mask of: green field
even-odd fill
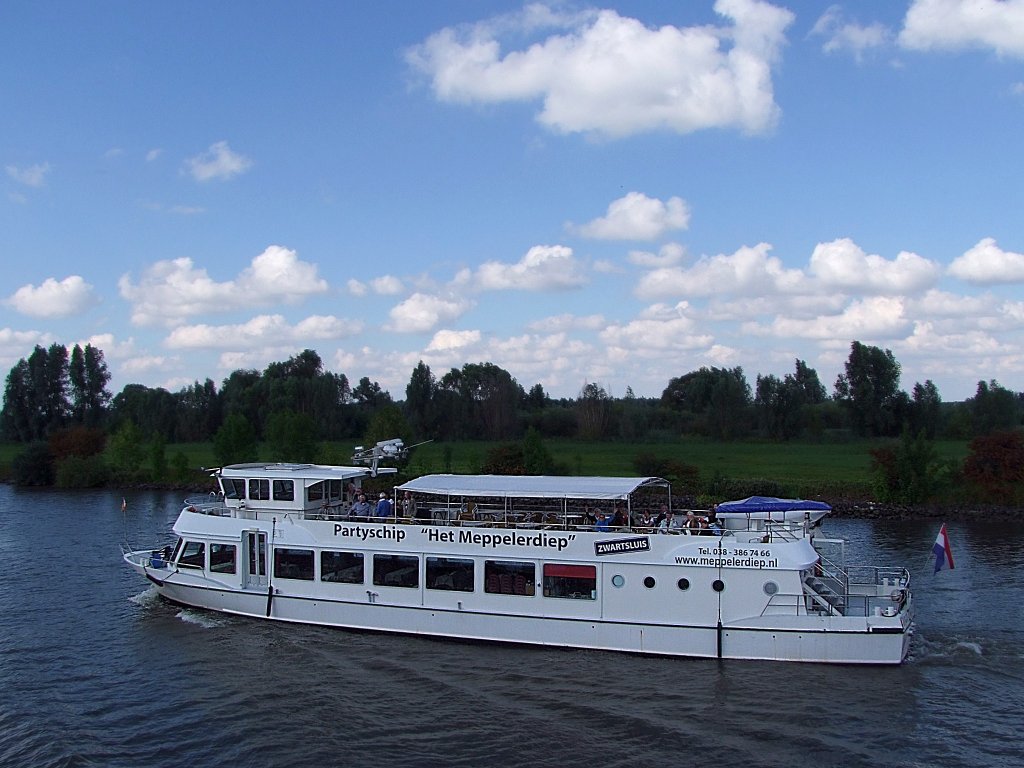
[[[736,481],[771,480],[784,486],[792,493],[814,493],[843,486],[866,486],[871,482],[869,449],[885,443],[875,440],[856,440],[832,443],[793,442],[775,443],[756,441],[716,442],[693,438],[651,443],[588,442],[574,440],[545,440],[544,444],[556,462],[565,466],[572,475],[636,475],[635,459],[643,453],[696,468],[702,483],[716,476]],[[433,442],[418,446],[411,451],[406,472],[410,475],[444,472],[467,473],[479,472],[486,455],[499,443],[461,441],[450,443]],[[211,443],[206,443],[168,444],[165,454],[169,459],[179,451],[185,454],[190,468],[216,466]],[[349,464],[354,442],[324,443],[320,460],[324,463]],[[967,441],[938,441],[933,445],[941,458],[962,461],[968,450]],[[9,477],[11,459],[23,448],[18,445],[0,444],[0,477]],[[279,458],[263,455],[268,460]]]
[[[696,468],[704,480],[716,474],[737,479],[766,478],[794,484],[862,483],[870,481],[870,449],[887,443],[875,440],[861,440],[828,444],[804,442],[777,443],[761,442],[715,442],[697,439],[682,439],[672,442],[642,443],[588,442],[572,440],[548,440],[544,443],[556,461],[567,466],[571,473],[583,475],[635,475],[634,459],[645,453],[661,458],[685,463]],[[495,444],[479,442],[458,442],[446,444],[432,443],[415,448],[410,454],[409,471],[413,474],[448,471],[445,465],[445,444],[451,449],[451,471],[462,474],[477,471],[482,460]],[[968,443],[964,441],[939,441],[934,444],[940,458],[961,461],[967,455]]]

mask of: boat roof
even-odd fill
[[[277,463],[256,462],[230,465],[215,470],[216,474],[228,478],[279,478],[317,482],[325,480],[341,480],[367,476],[371,471],[366,467],[323,465],[308,463]]]
[[[600,477],[492,475],[433,474],[420,477],[398,486],[396,490],[439,495],[511,498],[627,499],[638,488],[651,486],[669,486],[668,481],[657,477]]]
[[[760,496],[752,496],[744,499],[719,503],[716,508],[717,515],[724,518],[745,516],[763,519],[790,519],[803,518],[803,513],[796,516],[785,514],[810,512],[812,520],[819,519],[831,511],[831,507],[826,503],[821,501]]]

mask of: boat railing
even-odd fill
[[[207,495],[187,497],[184,501],[184,509],[193,512],[215,516],[223,516],[228,514],[229,510],[223,498],[212,493]]]
[[[852,565],[845,568],[822,555],[817,567],[804,579],[808,610],[833,614],[865,616],[872,615],[894,615],[902,609],[909,597],[910,575],[906,568],[865,565]]]

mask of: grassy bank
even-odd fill
[[[681,438],[674,441],[647,443],[589,442],[575,440],[546,440],[544,444],[558,464],[579,475],[636,475],[636,457],[646,455],[691,466],[697,470],[702,485],[717,477],[737,481],[768,480],[778,483],[793,494],[818,495],[838,492],[842,487],[865,489],[871,486],[870,448],[883,444],[879,441],[861,440],[834,443],[741,441],[724,443],[691,438]],[[448,443],[428,443],[412,449],[407,474],[414,475],[441,472],[470,473],[479,471],[488,453],[497,443],[464,441]],[[168,444],[165,451],[168,458],[183,452],[190,468],[216,466],[211,443]],[[349,463],[355,441],[324,443],[320,460],[325,463]],[[934,444],[940,458],[961,461],[967,455],[967,441],[941,441]],[[0,477],[9,478],[12,458],[24,448],[20,445],[0,444]],[[149,468],[143,465],[141,476],[145,479]],[[261,459],[276,459],[264,451]]]

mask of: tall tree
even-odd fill
[[[803,404],[810,405],[819,404],[827,400],[827,390],[822,384],[815,369],[808,367],[804,360],[796,359],[795,364],[794,382],[800,392]]]
[[[587,440],[599,440],[605,436],[612,410],[612,400],[605,389],[596,383],[588,383],[581,389],[576,405],[576,411],[579,427],[579,436]]]
[[[907,396],[899,390],[900,366],[890,350],[885,350],[853,341],[844,372],[838,376],[834,387],[836,400],[845,406],[852,426],[858,434],[876,436],[892,436],[900,434],[901,428],[900,418]]]
[[[808,367],[804,361],[797,359],[795,363],[795,372],[780,379],[774,375],[758,376],[756,384],[755,409],[760,427],[771,439],[788,440],[796,437],[804,430],[806,407],[822,403],[826,398],[826,393],[815,370]]]
[[[432,437],[434,433],[436,408],[435,401],[437,389],[437,382],[430,368],[421,359],[412,372],[406,391],[405,410],[411,426],[417,436]]]
[[[107,388],[111,375],[104,360],[103,351],[87,343],[84,350],[77,343],[72,350],[69,367],[72,420],[85,426],[99,426],[104,420],[107,407],[112,397]]]
[[[975,396],[968,401],[972,424],[972,430],[975,435],[983,435],[996,431],[1012,429],[1020,424],[1019,402],[1012,392],[1000,385],[994,379],[989,382],[979,381]]]
[[[723,369],[703,367],[696,371],[671,379],[661,398],[663,404],[671,409],[701,416],[707,433],[718,439],[732,439],[743,433],[748,425],[748,411],[752,401],[751,391],[741,367]]]
[[[924,384],[916,383],[913,387],[909,412],[909,428],[912,434],[923,432],[928,440],[934,440],[938,430],[941,414],[941,405],[942,401],[937,388],[931,380],[926,380]]]
[[[29,442],[37,438],[33,431],[34,423],[33,415],[35,400],[35,395],[32,387],[31,374],[28,363],[25,359],[21,359],[11,369],[6,379],[3,408],[0,412],[0,423],[3,435],[6,439],[19,442]]]
[[[208,378],[201,384],[197,381],[179,390],[175,395],[176,409],[175,437],[178,441],[189,442],[210,441],[222,422],[222,404],[220,396],[213,381]]]

